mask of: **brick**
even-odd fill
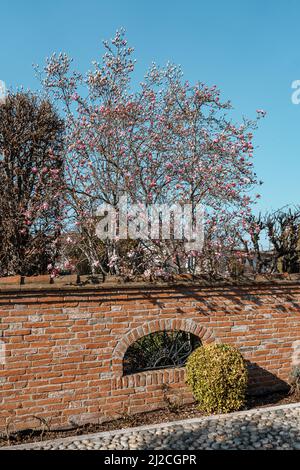
[[[86,292],[77,286],[68,294],[64,292],[52,294],[50,289],[43,296],[28,292],[2,293],[0,304],[0,332],[6,348],[6,364],[0,364],[0,394],[1,406],[0,431],[4,430],[7,417],[18,416],[17,427],[25,429],[31,421],[35,427],[41,425],[32,419],[32,414],[51,417],[53,422],[60,426],[69,425],[71,419],[80,422],[98,421],[120,416],[123,412],[137,413],[166,406],[162,399],[162,383],[169,384],[169,396],[191,404],[193,397],[185,382],[185,368],[151,371],[123,377],[123,357],[129,345],[140,337],[162,329],[186,330],[203,338],[203,343],[225,342],[240,348],[244,357],[261,368],[285,381],[289,379],[293,352],[293,343],[299,340],[300,328],[300,313],[296,303],[300,304],[300,291],[295,284],[288,289],[278,284],[268,287],[201,288],[191,287],[188,291],[162,286],[153,292],[148,287],[146,299],[142,288],[133,290],[122,286],[122,293],[107,288]],[[251,387],[258,390],[261,386],[272,389],[273,380],[256,371],[255,377],[251,377]],[[78,298],[75,291],[80,291]]]

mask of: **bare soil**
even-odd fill
[[[206,416],[206,414],[198,409],[196,404],[192,404],[179,407],[170,406],[160,410],[142,413],[131,416],[125,415],[121,418],[101,424],[88,424],[71,429],[50,430],[44,429],[30,429],[13,433],[8,436],[0,435],[0,447],[11,445],[12,446],[20,444],[31,443],[87,434],[114,430],[146,425],[156,424]],[[300,392],[295,393],[283,392],[278,392],[267,395],[254,397],[248,397],[244,410],[250,410],[254,408],[260,408],[274,405],[275,406],[292,403],[300,403]]]

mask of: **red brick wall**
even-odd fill
[[[105,286],[98,288],[63,287],[0,289],[0,420],[0,432],[9,424],[10,430],[41,426],[37,417],[51,419],[51,427],[62,427],[89,422],[101,422],[120,415],[156,409],[165,406],[168,400],[184,403],[191,401],[192,397],[185,384],[184,369],[172,369],[142,373],[123,377],[122,360],[128,346],[137,339],[152,332],[167,329],[185,330],[199,336],[203,343],[214,341],[230,343],[238,347],[249,362],[250,378],[249,391],[257,392],[284,387],[289,379],[293,361],[297,361],[297,350],[300,338],[300,283],[282,282],[276,284],[258,284],[236,287],[222,285],[213,287],[195,286]],[[164,391],[163,383],[168,386]]]

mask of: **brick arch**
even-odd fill
[[[113,366],[114,372],[118,375],[123,375],[123,358],[128,348],[135,342],[141,338],[150,334],[161,331],[168,330],[184,331],[195,335],[205,344],[215,341],[214,335],[211,329],[201,325],[190,319],[164,319],[160,320],[155,320],[147,322],[140,326],[132,330],[124,336],[114,349],[113,354]]]

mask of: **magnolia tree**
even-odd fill
[[[87,262],[92,272],[115,272],[130,278],[139,275],[154,276],[186,271],[214,273],[221,269],[226,271],[226,259],[231,257],[237,242],[237,228],[246,228],[254,199],[250,194],[257,181],[253,168],[253,130],[265,112],[258,110],[255,120],[244,120],[236,125],[229,116],[231,108],[230,102],[223,102],[216,86],[209,87],[202,83],[191,84],[184,80],[180,67],[170,64],[163,68],[153,64],[138,87],[133,84],[134,61],[132,48],[128,46],[124,31],[120,29],[111,41],[104,41],[105,53],[101,62],[93,62],[93,68],[84,75],[72,69],[72,60],[65,54],[54,55],[49,58],[43,70],[39,70],[45,90],[63,105],[67,139],[66,174],[67,184],[65,217],[69,217],[68,231],[73,232],[68,243],[71,252],[81,252],[81,262]],[[117,208],[120,199],[126,193],[130,203],[147,206],[155,204],[191,204],[194,216],[193,223],[197,224],[195,208],[200,204],[205,208],[205,243],[202,251],[186,249],[185,244],[175,239],[166,240],[161,237],[121,241],[117,239],[100,241],[95,234],[98,207],[104,204]]]
[[[30,93],[19,92],[15,94],[10,93],[0,105],[0,257],[0,275],[4,276],[15,274],[28,275],[46,272],[48,264],[51,271],[58,253],[58,245],[61,227],[61,217],[60,208],[63,189],[63,163],[62,159],[63,137],[63,122],[54,109],[50,102]]]

